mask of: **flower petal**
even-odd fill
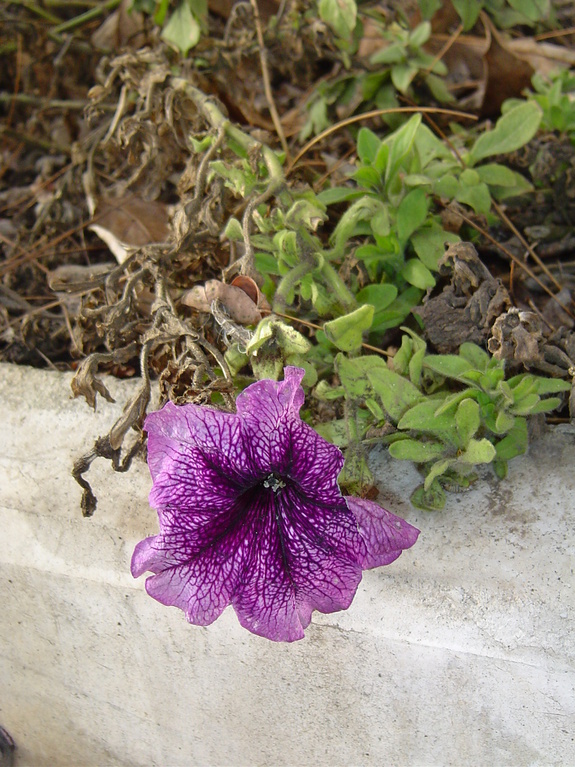
[[[278,641],[291,641],[304,637],[303,630],[309,624],[313,610],[329,613],[348,608],[352,600],[362,577],[362,569],[358,560],[365,555],[364,545],[358,533],[356,522],[340,495],[339,503],[329,506],[313,504],[299,493],[295,486],[288,486],[277,493],[261,494],[255,503],[259,508],[256,518],[261,526],[254,538],[254,546],[241,587],[234,596],[232,601],[241,624],[253,632]]]
[[[276,472],[283,475],[288,470],[292,457],[290,433],[290,425],[299,418],[299,411],[304,401],[304,393],[300,384],[306,371],[293,367],[286,367],[284,373],[284,382],[265,380],[258,381],[245,389],[237,398],[236,403],[238,416],[241,420],[244,443],[249,453],[252,466],[262,472]]]
[[[345,500],[349,509],[356,518],[359,532],[364,541],[367,551],[361,563],[364,570],[389,564],[399,557],[403,550],[411,547],[416,541],[420,531],[399,517],[386,510],[374,502],[364,499],[346,496]]]
[[[341,492],[337,480],[344,463],[343,453],[335,446],[327,441],[313,430],[310,426],[298,419],[290,425],[289,434],[291,456],[289,474],[290,479],[298,485],[300,490],[308,499],[318,501],[323,504],[340,503],[342,498]]]
[[[245,568],[245,561],[248,548],[241,510],[236,507],[216,516],[204,513],[183,514],[179,511],[164,511],[163,527],[167,530],[158,536],[146,539],[137,545],[132,560],[132,573],[135,578],[148,570],[157,573],[146,580],[146,589],[149,595],[166,605],[176,606],[185,611],[188,622],[199,625],[207,625],[213,622],[228,605]]]
[[[162,529],[162,508],[176,508],[184,512],[192,510],[218,512],[229,508],[243,488],[237,481],[237,475],[226,467],[226,471],[217,463],[218,459],[213,456],[204,454],[197,448],[160,434],[150,433],[148,447],[149,464],[153,464],[154,483],[149,497],[150,505],[158,509]]]
[[[184,445],[198,449],[205,457],[222,475],[240,483],[254,479],[242,433],[241,422],[237,414],[226,413],[206,407],[188,404],[179,407],[168,401],[161,410],[153,412],[147,416],[144,426],[149,435],[148,448],[148,462],[154,482],[159,472],[165,471],[165,463],[174,458]],[[157,437],[164,437],[163,441],[154,442]]]

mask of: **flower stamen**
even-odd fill
[[[271,473],[263,480],[263,487],[268,489],[272,489],[273,493],[278,493],[281,489],[285,488],[286,484],[281,478],[277,476],[273,473]]]

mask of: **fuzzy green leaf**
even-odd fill
[[[411,503],[417,508],[427,511],[434,511],[443,509],[446,502],[446,497],[445,492],[436,479],[427,490],[422,486],[416,489],[411,496]]]
[[[382,142],[380,138],[368,128],[362,127],[358,133],[357,144],[357,149],[358,155],[362,163],[372,164],[376,157]]]
[[[469,160],[472,165],[484,158],[498,154],[507,154],[516,150],[528,143],[537,131],[542,118],[542,110],[533,100],[516,106],[500,118],[493,129],[481,135],[477,140],[471,150]]]
[[[485,371],[490,360],[489,354],[476,344],[469,342],[465,342],[460,346],[459,355],[471,365],[475,369],[481,371]]]
[[[493,444],[488,439],[484,438],[480,440],[471,439],[465,452],[458,456],[458,460],[462,462],[474,465],[478,464],[489,463],[493,460],[496,454],[496,450]]]
[[[473,27],[476,22],[483,5],[482,0],[452,0],[453,6],[457,12],[461,19],[464,31],[468,31]]]
[[[421,114],[415,114],[388,139],[387,138],[385,144],[391,143],[390,153],[386,169],[385,179],[386,187],[395,176],[404,158],[412,148],[416,133],[421,123],[422,118]]]
[[[507,461],[519,455],[523,454],[527,450],[528,442],[527,422],[525,418],[517,418],[511,431],[495,445],[497,459],[501,461]]]
[[[407,194],[398,206],[396,223],[398,236],[401,243],[404,245],[414,232],[425,222],[429,208],[429,203],[425,191],[420,188],[416,188]]]
[[[445,243],[455,243],[460,241],[460,237],[453,233],[443,230],[443,228],[434,222],[430,222],[419,228],[411,237],[411,242],[415,251],[419,258],[427,268],[433,271],[437,271],[440,258],[445,254]]]
[[[435,286],[435,279],[429,269],[416,257],[407,261],[401,270],[401,274],[406,281],[418,288],[425,290],[429,289]]]
[[[457,430],[463,446],[467,445],[469,441],[475,434],[479,428],[480,424],[480,409],[478,403],[472,399],[466,398],[460,402],[455,415],[455,419]]]
[[[326,323],[323,329],[328,339],[336,346],[343,351],[350,352],[359,350],[363,341],[363,332],[369,329],[372,325],[374,314],[374,307],[368,304],[360,307],[354,311],[348,314]]]
[[[441,443],[435,442],[424,442],[419,440],[409,439],[405,439],[395,442],[389,446],[389,452],[391,456],[399,460],[409,460],[418,463],[424,463],[437,458],[442,455],[444,451],[444,447]]]
[[[329,25],[338,36],[345,39],[349,39],[356,25],[357,6],[355,0],[320,0],[318,7],[320,17],[325,23]]]
[[[367,374],[374,391],[379,397],[385,410],[395,424],[409,408],[423,399],[423,395],[412,383],[395,372],[390,370],[384,365],[369,370]]]
[[[199,23],[193,15],[187,0],[182,0],[174,12],[168,20],[162,31],[161,36],[166,42],[180,52],[183,56],[187,56],[189,50],[195,46],[199,42],[201,34],[201,29]]]
[[[474,369],[470,363],[462,357],[455,355],[428,355],[424,361],[424,366],[446,377],[458,379],[463,375]]]
[[[436,478],[440,476],[454,463],[453,459],[444,459],[438,461],[431,466],[426,476],[424,484],[424,490],[428,490]]]
[[[374,355],[368,355],[351,359],[340,353],[335,360],[335,368],[345,392],[349,398],[358,398],[366,396],[371,387],[368,375],[370,371],[378,370],[381,368],[386,368],[386,364],[381,357]]]
[[[397,297],[397,288],[393,284],[386,283],[384,284],[376,284],[368,285],[357,293],[356,298],[359,304],[371,304],[375,310],[373,325],[377,325],[379,316]]]

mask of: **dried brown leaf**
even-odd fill
[[[182,303],[199,311],[210,312],[213,301],[219,300],[224,306],[231,319],[235,322],[245,325],[257,324],[262,319],[262,315],[256,304],[242,288],[215,280],[210,280],[202,286],[196,286],[182,296]]]

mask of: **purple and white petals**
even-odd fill
[[[242,430],[250,463],[256,471],[284,474],[289,471],[293,455],[290,426],[299,419],[299,411],[304,401],[304,392],[300,385],[305,372],[299,368],[287,367],[285,371],[285,380],[281,382],[266,380],[259,381],[246,388],[238,397],[236,401],[237,412],[242,424]]]
[[[345,500],[350,510],[354,514],[360,534],[365,544],[366,552],[361,562],[363,569],[368,569],[389,564],[398,558],[403,550],[411,547],[416,541],[420,531],[416,528],[410,525],[404,520],[371,501],[359,498],[346,496]]]
[[[361,580],[362,570],[390,563],[416,541],[419,531],[373,502],[342,496],[337,481],[344,462],[341,452],[299,419],[299,411],[304,401],[301,369],[287,367],[284,382],[264,380],[249,386],[237,399],[237,415],[192,405],[177,406],[169,403],[146,419],[145,427],[148,432],[148,460],[154,484],[149,501],[158,510],[160,533],[137,544],[132,560],[132,573],[135,578],[148,571],[154,574],[145,581],[148,593],[162,603],[182,608],[191,624],[210,625],[231,603],[242,626],[254,633],[279,642],[301,639],[315,609],[328,614],[349,607]]]

